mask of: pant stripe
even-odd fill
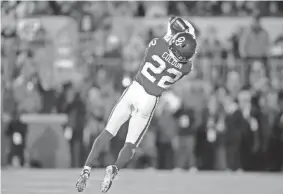
[[[107,124],[111,118],[114,111],[119,103],[127,92],[130,87],[132,84],[130,84],[124,91],[121,96],[120,98],[113,108],[108,118]]]
[[[154,106],[148,120],[146,125],[145,127],[139,136],[136,142],[135,143],[135,144],[137,147],[140,143],[142,139],[142,138],[146,131],[149,126],[150,123],[154,113],[159,100],[159,97],[156,97],[155,105]]]

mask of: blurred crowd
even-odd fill
[[[112,108],[120,96],[123,89],[129,85],[139,66],[148,42],[154,37],[160,36],[165,33],[160,29],[147,28],[138,32],[129,27],[118,33],[113,28],[111,18],[121,16],[130,18],[141,17],[148,19],[170,15],[193,16],[253,16],[251,26],[240,28],[226,40],[217,35],[217,29],[211,28],[204,32],[200,32],[195,24],[198,34],[198,53],[194,63],[194,69],[192,73],[169,91],[165,92],[135,160],[128,167],[137,168],[154,167],[160,169],[171,169],[178,168],[194,170],[198,169],[237,170],[267,170],[278,171],[282,169],[283,156],[283,31],[275,40],[271,40],[267,31],[261,27],[261,17],[268,16],[283,17],[282,2],[264,1],[234,1],[142,2],[87,2],[43,1],[2,1],[1,6],[2,27],[1,36],[1,69],[2,120],[7,121],[6,134],[11,140],[8,159],[11,164],[14,155],[19,156],[21,166],[25,163],[24,149],[28,126],[19,119],[23,113],[37,113],[50,114],[63,113],[68,115],[68,121],[63,127],[65,138],[70,142],[72,167],[81,167],[93,141],[104,127]],[[79,37],[78,60],[75,68],[82,76],[76,83],[72,80],[60,84],[50,81],[55,79],[50,66],[51,61],[42,61],[41,55],[37,53],[38,47],[47,41],[44,29],[39,29],[32,41],[29,35],[37,27],[32,25],[18,31],[17,22],[25,17],[39,17],[44,15],[70,16],[75,19],[79,25]],[[127,122],[97,162],[97,166],[104,166],[112,162],[123,145],[127,128]]]

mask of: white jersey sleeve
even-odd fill
[[[185,24],[189,27],[188,30],[185,31],[194,36],[194,38],[196,38],[195,31],[195,30],[191,23],[185,20],[184,19]]]

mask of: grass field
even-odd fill
[[[108,193],[115,194],[199,194],[283,194],[283,174],[240,173],[214,172],[199,172],[194,174],[186,172],[166,171],[144,170],[139,171],[129,170],[122,170]],[[18,170],[3,169],[1,177],[1,194],[39,194],[43,193],[50,194],[76,194],[75,183],[78,177],[80,169],[64,170],[40,170],[24,169]],[[91,179],[87,188],[84,193],[89,194],[99,193],[101,179],[103,178],[104,170],[97,170],[92,172]]]

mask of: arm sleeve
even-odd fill
[[[186,31],[187,32],[195,37],[196,37],[195,30],[195,29],[191,23],[185,20],[184,19],[185,24],[189,27]]]

